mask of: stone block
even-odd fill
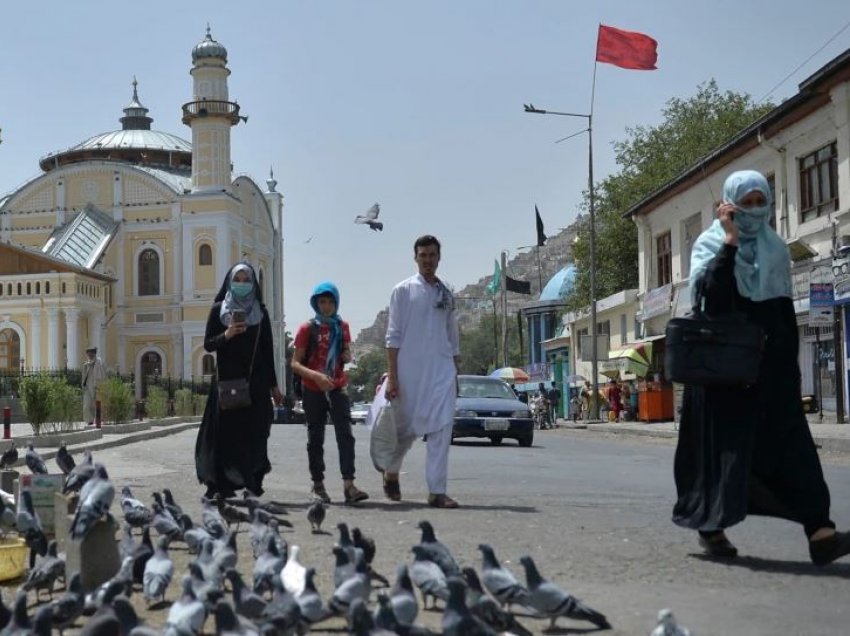
[[[15,470],[8,469],[0,471],[0,489],[10,494],[15,495],[16,493],[16,488],[15,481],[19,479],[20,473]]]
[[[18,489],[16,493],[16,500],[20,499],[20,491],[26,490],[30,491],[34,508],[39,517],[43,531],[48,537],[54,535],[55,518],[54,513],[54,496],[56,492],[61,492],[65,478],[65,474],[23,474],[18,479]]]
[[[75,573],[80,572],[82,585],[86,592],[91,591],[114,576],[120,570],[120,559],[116,537],[118,526],[113,519],[105,519],[97,522],[81,541],[72,540],[66,531],[64,540],[66,559],[66,573],[68,581]],[[73,518],[73,515],[65,515],[68,528]]]

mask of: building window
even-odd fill
[[[681,263],[682,278],[689,276],[690,260],[693,247],[702,230],[702,222],[701,213],[697,213],[683,221]]]
[[[50,283],[51,282],[47,281],[45,283],[45,294],[50,294]]]
[[[582,360],[583,358],[582,344],[583,336],[589,335],[589,328],[582,328],[576,330],[576,341],[575,345],[578,353],[577,359]]]
[[[198,266],[211,266],[213,263],[212,250],[209,244],[204,243],[199,246],[198,251]]]
[[[215,357],[211,354],[205,354],[202,359],[202,375],[206,376],[210,376],[214,374],[216,370],[215,363]]]
[[[138,258],[138,296],[160,295],[160,265],[158,253],[152,249],[145,249],[140,254]]]
[[[656,237],[657,271],[657,287],[672,283],[672,246],[671,231]]]
[[[817,218],[822,214],[839,210],[837,167],[837,143],[833,142],[799,159],[800,189],[800,207],[801,221],[805,222]]]
[[[620,345],[624,344],[628,341],[627,336],[627,314],[620,314]]]
[[[607,336],[608,346],[609,351],[610,347],[611,339],[610,341],[611,327],[610,320],[606,320],[608,321],[601,322],[597,324],[597,336]],[[596,354],[601,354],[598,350]]]
[[[17,333],[13,330],[8,328],[0,331],[0,371],[8,373],[18,373],[20,365],[20,339]]]

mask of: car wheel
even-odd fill
[[[503,441],[503,438],[499,436],[495,436],[490,438],[491,444],[495,446],[501,445]]]
[[[533,433],[528,433],[528,434],[518,438],[518,442],[520,447],[531,447],[533,443]]]

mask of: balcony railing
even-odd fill
[[[195,118],[213,117],[223,117],[228,119],[233,126],[239,121],[239,106],[236,102],[213,100],[201,100],[187,103],[182,106],[183,113],[182,122],[189,125]]]

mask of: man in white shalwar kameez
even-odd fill
[[[90,425],[94,424],[96,416],[96,409],[97,389],[100,382],[105,379],[106,375],[104,365],[102,361],[97,355],[97,347],[89,347],[86,351],[86,359],[83,365],[82,374],[83,404],[83,412],[85,421]]]
[[[398,501],[401,497],[398,476],[403,458],[415,438],[426,437],[426,478],[429,491],[428,503],[437,508],[456,508],[458,503],[447,495],[448,460],[457,393],[457,365],[459,361],[459,337],[454,298],[451,292],[435,275],[440,259],[440,243],[434,236],[425,235],[414,243],[414,252],[419,274],[400,282],[393,290],[390,302],[386,344],[388,360],[388,372],[384,390],[386,398],[394,401],[400,412],[399,441],[396,459],[384,473],[384,488],[388,498]]]

